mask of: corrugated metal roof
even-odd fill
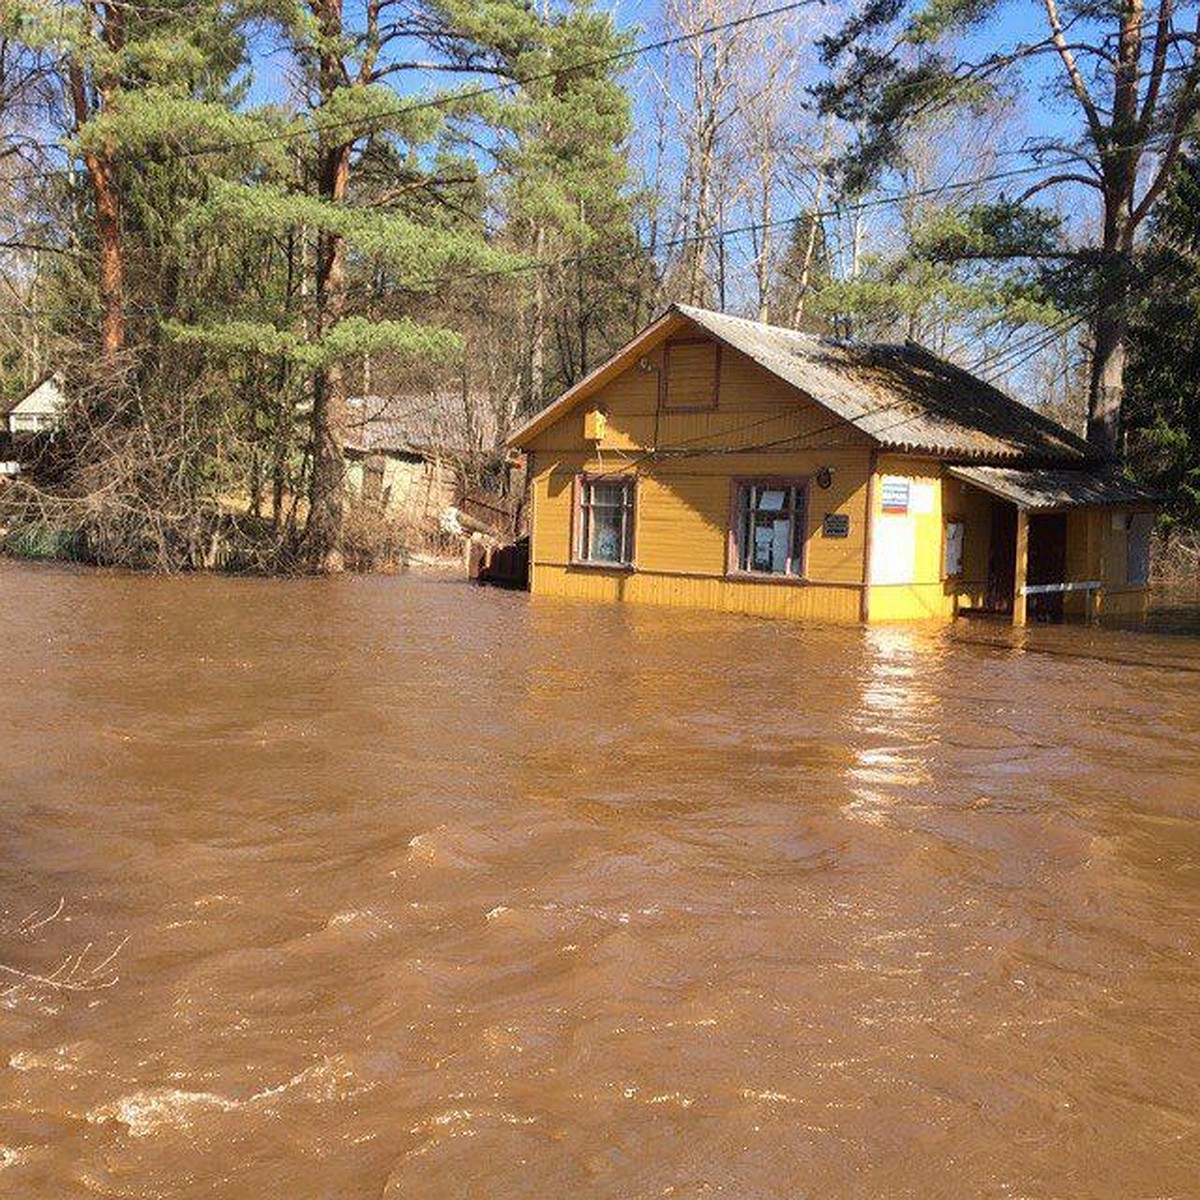
[[[803,392],[887,448],[945,456],[996,461],[1021,459],[1051,462],[1083,461],[1094,456],[1085,440],[975,376],[915,344],[847,343],[684,305],[674,305],[674,311]]]
[[[1158,499],[1153,493],[1124,477],[1116,466],[1105,465],[1078,469],[1040,469],[1028,470],[996,467],[956,466],[948,468],[949,474],[1029,510],[1058,510],[1076,507],[1126,505],[1154,505]]]
[[[346,438],[346,449],[363,453],[401,453],[461,455],[489,451],[497,446],[499,438],[499,417],[489,398],[481,395],[464,396],[461,391],[432,391],[394,396],[359,396],[348,399],[350,429]]]

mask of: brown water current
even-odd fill
[[[682,611],[544,601],[420,577],[293,581],[145,578],[0,563],[0,1196],[305,1198],[490,1197],[1198,1197],[1200,1184],[1200,635],[991,627],[830,629]]]

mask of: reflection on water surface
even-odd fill
[[[550,603],[423,578],[298,581],[147,579],[0,565],[4,795],[0,836],[0,1195],[146,1197],[659,1196],[1193,1196],[1200,1164],[1197,934],[1200,897],[1200,640],[1069,629],[836,630],[663,610]]]

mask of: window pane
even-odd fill
[[[634,481],[630,479],[600,480],[582,479],[580,490],[580,534],[578,552],[579,560],[624,565],[632,563]]]
[[[759,513],[750,516],[749,562],[745,568],[755,572],[781,574],[786,573],[791,525],[790,517]]]
[[[623,514],[621,509],[602,508],[593,511],[591,522],[591,542],[589,549],[588,558],[594,561],[619,563],[624,561],[622,539]]]
[[[752,491],[753,495],[752,507],[763,512],[779,512],[785,510],[789,507],[790,489],[786,488],[754,487]]]
[[[744,483],[738,486],[734,533],[737,570],[772,575],[802,574],[806,531],[805,490],[797,485]]]
[[[626,485],[621,482],[595,482],[588,485],[590,503],[597,506],[622,506],[625,500]]]

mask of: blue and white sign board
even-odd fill
[[[910,501],[910,482],[907,478],[894,476],[883,476],[881,487],[881,506],[884,513],[908,514]]]

